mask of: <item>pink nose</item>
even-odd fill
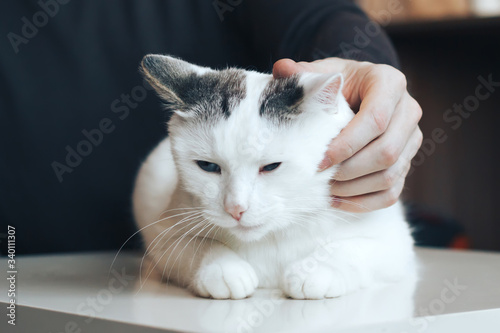
[[[239,205],[235,205],[231,206],[225,206],[225,211],[231,215],[232,217],[238,221],[240,221],[241,218],[246,209]]]

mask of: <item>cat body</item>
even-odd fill
[[[173,114],[169,123],[169,136],[156,147],[143,164],[137,178],[133,198],[135,218],[144,238],[151,268],[163,277],[204,297],[240,299],[251,295],[256,287],[279,288],[289,297],[301,299],[315,299],[340,296],[364,287],[396,280],[414,272],[413,242],[400,203],[378,211],[356,214],[339,211],[330,206],[329,181],[336,174],[335,166],[320,173],[317,169],[329,143],[354,116],[341,93],[342,75],[305,73],[284,79],[273,79],[271,75],[235,69],[216,71],[190,64],[168,56],[149,55],[142,62],[143,73]]]

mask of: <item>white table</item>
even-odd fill
[[[194,297],[185,290],[159,283],[150,277],[141,289],[138,270],[142,254],[121,252],[113,266],[114,273],[107,277],[115,253],[97,253],[33,256],[18,256],[16,326],[8,325],[4,310],[0,319],[0,332],[43,332],[52,333],[69,332],[205,332],[366,332],[500,332],[500,253],[417,249],[421,271],[419,282],[407,281],[374,290],[365,290],[336,299],[300,301],[283,298],[277,290],[258,290],[253,297],[242,300],[213,300]],[[0,306],[4,309],[9,300],[7,293],[8,283],[4,277],[0,282]],[[1,257],[1,268],[6,272],[6,257]]]

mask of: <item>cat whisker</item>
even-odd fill
[[[200,212],[191,212],[190,215],[187,216],[178,221],[171,226],[167,228],[166,228],[159,234],[163,234],[173,228],[184,222],[186,222],[195,217],[203,214]],[[156,240],[160,235],[157,235],[153,240],[150,245],[151,246]],[[180,215],[185,215],[185,213],[181,214],[178,214],[171,217],[173,217],[182,216]],[[146,254],[147,256],[149,247],[147,248],[145,252],[145,256]]]
[[[152,255],[152,262],[156,262],[152,268],[146,275],[145,281],[141,284],[141,288],[147,280],[154,270],[159,262],[166,252],[167,251],[176,243],[174,242],[166,249],[162,252],[162,248],[157,248],[156,253]],[[198,225],[197,221],[196,220],[199,217],[194,218],[186,224],[181,228],[175,231],[174,234],[170,236],[167,240],[165,240],[164,244],[168,243],[170,239],[187,227],[192,225],[193,224]],[[157,256],[161,253],[162,253],[158,259]],[[151,253],[150,256],[151,258]],[[142,273],[141,276],[142,277]],[[141,279],[142,282],[142,278]]]
[[[202,245],[206,240],[210,239],[212,240],[211,245],[213,244],[213,240],[214,240],[215,235],[214,233],[214,237],[208,237],[208,236],[212,231],[212,230],[216,229],[216,234],[218,230],[218,226],[214,224],[212,224],[212,226],[205,237],[203,237],[200,243],[197,248],[196,248],[190,263],[190,268],[194,267],[193,266],[194,260],[198,251]],[[211,223],[211,221],[208,222]]]
[[[195,220],[201,217],[200,215],[200,217],[196,217],[194,218],[182,227],[178,229],[164,241],[162,246],[168,244],[170,240],[174,237],[179,234],[182,234],[178,237],[182,237],[187,233],[182,233],[182,230],[187,228],[193,225],[193,224],[196,225],[190,229],[195,229],[198,224],[199,220]],[[171,244],[165,249],[159,248],[153,256],[153,261],[159,262],[164,255],[166,251],[168,251],[171,247],[175,245],[175,241]],[[150,271],[147,275],[148,278],[151,275],[152,271]],[[155,265],[154,269],[157,266]],[[158,258],[156,257],[159,256]]]
[[[190,211],[196,210],[200,210],[204,207],[187,207],[183,208],[178,208],[168,209],[164,211],[159,214],[160,217],[164,214],[168,212],[180,210],[192,210]]]
[[[335,199],[337,200],[340,202],[341,202],[353,205],[364,210],[369,211],[371,210],[368,207],[358,203],[345,199],[338,197]],[[313,200],[315,199],[307,198],[306,198],[299,199],[303,201],[306,200]],[[331,197],[326,197],[328,198],[323,198],[320,200],[331,200]],[[330,208],[334,209],[336,208],[332,207]],[[343,210],[342,212],[344,212]]]
[[[302,208],[292,207],[289,208],[294,208],[298,210],[308,209],[312,209],[324,211],[333,211],[359,219],[359,216],[354,213],[348,212],[341,210],[338,209],[334,207],[328,206],[329,207],[319,208],[314,208],[306,207]],[[346,202],[348,202],[353,203],[347,200]],[[305,200],[301,200],[302,203]],[[365,209],[369,209],[367,208],[365,207]]]
[[[167,281],[169,278],[173,268],[178,260],[181,256],[187,247],[193,240],[198,239],[199,235],[205,230],[209,227],[212,226],[210,223],[206,223],[207,219],[203,220],[205,221],[199,222],[205,224],[205,226],[193,236],[191,238],[179,252],[179,253],[176,258],[172,264],[168,274],[167,277]],[[202,243],[204,238],[205,237],[201,237],[200,243]]]
[[[201,221],[195,226],[185,233],[179,238],[175,241],[176,245],[175,246],[170,253],[170,254],[165,263],[164,268],[162,274],[162,278],[164,277],[165,273],[167,267],[171,257],[177,247],[186,237],[191,236],[189,240],[181,250],[172,264],[166,279],[168,282],[170,278],[170,274],[178,259],[182,253],[193,239],[196,239],[199,234],[209,226],[209,224],[205,223],[206,219],[202,220],[204,221]],[[202,228],[193,236],[190,235],[192,231],[197,229],[198,228]]]
[[[182,213],[180,214],[160,219],[149,224],[139,229],[135,232],[129,237],[127,239],[120,247],[114,257],[108,271],[108,278],[111,271],[111,270],[118,256],[125,245],[136,235],[144,230],[161,222],[167,219],[181,215],[188,214],[186,213]]]
[[[194,219],[200,216],[202,216],[202,213],[200,212],[191,212],[191,214],[182,218],[180,221],[178,221],[169,227],[164,229],[161,233],[162,234],[169,231],[173,228],[185,222],[189,222],[189,221]],[[150,243],[154,243],[156,239],[157,239],[159,235],[158,236]],[[146,254],[147,256],[148,252],[146,249]],[[177,214],[180,215],[182,214]]]
[[[349,200],[340,198],[336,198],[337,201],[344,203],[360,208],[365,211],[368,212],[372,211],[371,210],[370,208],[366,206]]]
[[[295,212],[307,214],[319,214],[323,212],[332,212],[332,209],[323,209],[317,208],[319,209],[313,208],[299,208],[293,207],[295,208],[288,208],[284,211],[289,212]],[[348,213],[344,215],[346,215],[354,219],[359,219],[360,217],[352,213]],[[340,218],[339,216],[335,216],[336,218]],[[337,213],[337,210],[333,212]]]
[[[168,228],[167,228],[157,235],[150,244],[146,250],[141,260],[140,268],[140,272],[142,272],[143,261],[147,255],[151,254],[156,247],[162,240],[166,234],[172,230],[172,228],[176,227],[183,223],[187,223],[187,225],[190,225],[190,221],[191,222],[203,214],[198,212],[199,213],[194,213],[184,218]],[[157,238],[161,236],[160,240]],[[141,274],[141,278],[142,280],[142,276]],[[150,247],[153,246],[152,248]]]
[[[301,217],[305,220],[311,221],[311,218],[313,222],[315,222],[314,219],[318,219],[320,221],[324,221],[324,217],[320,216],[313,216],[310,215],[306,216]],[[344,218],[339,216],[335,216],[335,220],[331,222],[334,222],[338,220],[339,220],[348,224],[349,224],[352,222]]]

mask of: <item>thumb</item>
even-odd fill
[[[298,63],[290,59],[284,58],[286,59],[281,59],[275,62],[273,66],[273,74],[274,78],[281,78],[288,77],[294,74],[302,72],[308,71],[307,64],[303,63]]]

